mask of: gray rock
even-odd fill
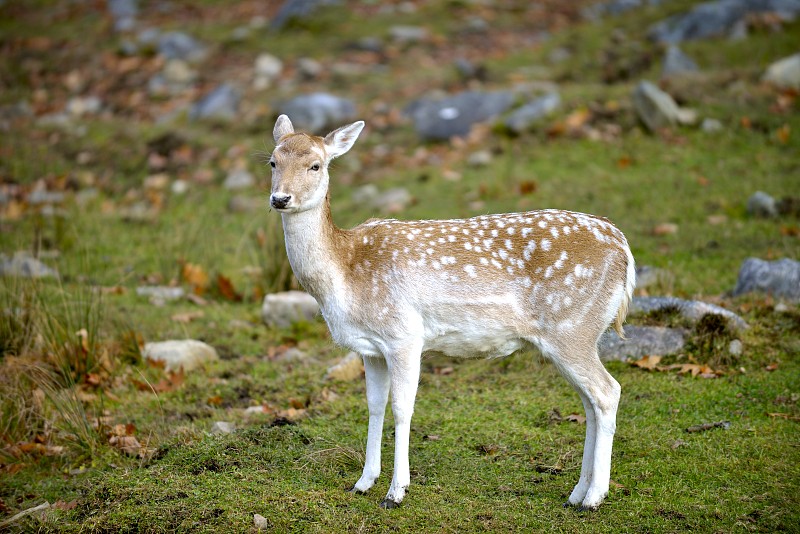
[[[193,63],[199,62],[205,59],[208,53],[207,48],[194,38],[182,32],[172,31],[157,35],[157,51],[166,59],[178,59]]]
[[[258,530],[264,530],[269,529],[270,523],[265,517],[257,513],[253,515],[254,527]]]
[[[233,169],[227,176],[223,184],[223,188],[230,190],[238,190],[251,188],[255,185],[256,181],[253,175],[246,169]]]
[[[800,90],[800,53],[798,53],[775,62],[769,66],[762,78],[762,80],[784,89],[793,89]]]
[[[0,276],[4,276],[24,278],[58,278],[58,273],[53,269],[47,266],[37,259],[30,256],[27,252],[19,251],[10,257],[0,252]]]
[[[512,112],[506,119],[505,124],[510,130],[516,133],[522,133],[528,130],[538,121],[554,112],[559,107],[561,100],[558,93],[549,93],[526,104]]]
[[[621,339],[615,331],[609,330],[601,336],[598,346],[598,352],[602,360],[609,361],[615,360],[620,361],[625,361],[629,358],[638,359],[646,355],[661,356],[675,353],[681,351],[685,344],[685,332],[680,329],[674,329],[662,327],[649,327],[626,325],[624,329],[626,339]]]
[[[218,355],[215,348],[199,340],[186,339],[184,340],[173,340],[145,343],[142,353],[143,357],[148,360],[164,363],[165,372],[178,372],[181,368],[186,372],[192,371],[211,361],[218,360]]]
[[[612,1],[594,4],[591,5],[581,11],[583,17],[589,20],[595,20],[605,15],[618,15],[626,12],[646,5],[655,6],[660,5],[668,0],[612,0]]]
[[[232,85],[228,83],[223,83],[207,95],[193,105],[189,113],[189,118],[195,119],[231,120],[235,118],[237,114],[241,96],[238,90]]]
[[[636,266],[636,288],[639,289],[671,283],[673,278],[673,274],[666,270],[644,265]]]
[[[752,216],[759,217],[778,217],[778,210],[776,201],[773,197],[766,193],[761,191],[757,191],[748,198],[746,206],[747,213]]]
[[[470,91],[461,93],[439,100],[430,100],[424,99],[414,102],[406,109],[406,113],[413,119],[417,133],[425,140],[446,140],[455,136],[466,136],[473,125],[491,120],[508,110],[512,106],[514,99],[514,93],[505,91],[491,92]]]
[[[115,30],[120,32],[129,31],[135,27],[136,19],[138,12],[138,4],[137,0],[108,0],[107,3],[108,10],[114,20],[114,26]]]
[[[29,194],[27,199],[29,204],[36,206],[46,205],[63,204],[66,198],[65,193],[60,191],[50,191],[43,189],[36,189]]]
[[[715,315],[719,315],[727,319],[729,326],[735,329],[744,329],[748,328],[747,323],[738,315],[726,309],[719,306],[699,301],[692,301],[671,297],[634,297],[630,305],[629,309],[631,313],[647,313],[660,310],[670,309],[674,309],[678,311],[682,317],[694,323],[698,322],[703,316],[711,314]]]
[[[259,90],[268,88],[278,79],[283,71],[283,63],[279,58],[267,53],[262,53],[256,59],[254,67],[254,87]]]
[[[271,29],[276,30],[281,30],[292,22],[301,21],[310,17],[316,12],[319,7],[323,6],[340,4],[340,0],[286,0],[282,5],[270,24]]]
[[[184,289],[180,287],[162,286],[143,286],[135,288],[137,295],[141,296],[148,297],[151,304],[158,306],[162,306],[167,302],[178,300],[184,298],[186,294]]]
[[[263,302],[261,315],[264,323],[270,326],[277,326],[285,329],[300,320],[313,321],[319,313],[319,305],[313,297],[304,291],[292,291],[270,294],[266,295]]]
[[[682,51],[677,45],[672,44],[667,47],[663,61],[661,79],[673,77],[689,73],[697,72],[699,69],[696,63]]]
[[[709,133],[713,133],[723,130],[723,125],[719,120],[711,118],[705,118],[701,124],[701,128],[704,132]]]
[[[412,200],[411,194],[404,188],[392,188],[378,194],[372,201],[372,206],[379,211],[386,213],[395,213],[402,212],[409,205]]]
[[[800,0],[716,0],[697,5],[691,11],[670,17],[650,27],[648,34],[649,38],[657,42],[666,43],[678,43],[686,40],[725,36],[735,32],[741,32],[742,24],[750,13],[771,13],[785,21],[792,21],[800,12]]]
[[[309,131],[318,134],[326,133],[334,128],[338,127],[347,122],[355,119],[356,107],[352,101],[326,93],[314,93],[298,96],[279,106],[280,113],[288,115],[296,129]]]
[[[470,166],[477,167],[483,167],[487,166],[492,162],[493,158],[492,152],[488,150],[477,150],[469,155],[467,162]]]
[[[90,115],[98,113],[102,107],[102,102],[98,97],[92,96],[80,97],[76,96],[69,99],[64,110],[70,115],[76,117],[81,117],[85,115]]]
[[[304,57],[297,60],[297,69],[302,78],[309,80],[315,79],[322,74],[323,68],[322,63],[312,58]]]
[[[754,258],[748,258],[741,266],[736,286],[732,293],[735,296],[751,292],[761,292],[770,294],[778,298],[786,299],[793,302],[800,302],[800,262],[786,258],[772,262]]]
[[[233,423],[221,421],[216,421],[218,422],[214,422],[209,432],[216,435],[225,434],[229,434],[234,432],[236,428],[235,424]]]
[[[650,131],[654,131],[667,126],[673,126],[679,122],[680,109],[671,96],[663,91],[653,84],[647,81],[641,81],[633,92],[633,103],[638,116]]]
[[[390,27],[389,34],[392,40],[399,43],[416,43],[425,40],[428,36],[428,31],[426,28],[418,26],[400,25]]]
[[[733,339],[729,344],[728,351],[731,355],[736,357],[740,356],[743,352],[743,345],[741,341],[737,339]]]

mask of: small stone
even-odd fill
[[[170,179],[168,175],[164,173],[158,173],[160,174],[151,175],[145,178],[143,185],[145,189],[150,190],[158,191],[162,191],[166,189],[169,185]]]
[[[239,91],[232,85],[228,83],[223,83],[192,106],[189,113],[190,119],[202,119],[231,120],[235,118],[238,112],[239,105],[241,98]]]
[[[32,257],[27,252],[19,251],[12,258],[4,254],[0,253],[0,276],[5,276],[25,278],[58,278],[58,273],[37,259]]]
[[[669,271],[662,269],[645,265],[640,265],[636,267],[636,289],[642,289],[655,286],[670,285],[674,277]]]
[[[207,49],[198,41],[187,34],[177,31],[172,31],[158,35],[157,40],[157,44],[158,52],[168,60],[173,59],[178,59],[194,63],[201,61],[207,56]]]
[[[163,78],[167,84],[185,86],[193,82],[196,77],[196,72],[191,68],[187,62],[179,59],[173,59],[167,61],[163,69]]]
[[[142,286],[136,288],[136,295],[148,297],[151,304],[158,306],[162,306],[166,303],[184,298],[186,294],[184,289],[180,287],[162,286]]]
[[[216,421],[218,422],[214,422],[210,430],[210,434],[229,434],[235,431],[236,427],[233,423],[221,421]]]
[[[399,25],[389,28],[389,34],[392,40],[398,43],[406,44],[411,43],[417,43],[425,40],[428,36],[428,29],[419,26]]]
[[[538,98],[513,111],[508,117],[505,122],[506,126],[512,131],[516,133],[522,133],[530,129],[535,123],[551,114],[560,106],[561,100],[558,93],[554,92]]]
[[[304,57],[297,60],[297,67],[298,71],[302,77],[309,80],[314,79],[321,75],[323,70],[322,64],[318,61],[311,58]]]
[[[264,89],[269,87],[275,81],[279,78],[283,70],[283,62],[277,57],[267,53],[261,53],[256,59],[254,69],[255,80],[254,84],[258,85],[257,89]]]
[[[685,334],[683,330],[660,327],[645,327],[626,325],[624,329],[626,339],[622,340],[615,331],[609,330],[601,336],[598,346],[598,352],[601,359],[605,361],[625,361],[629,358],[640,358],[646,355],[659,356],[677,353],[684,349],[685,341]]]
[[[227,176],[223,184],[224,188],[230,190],[238,190],[251,188],[255,185],[256,181],[253,175],[246,169],[233,169]]]
[[[183,340],[173,340],[145,343],[142,353],[143,358],[163,363],[166,372],[177,372],[182,368],[184,372],[192,371],[211,361],[218,360],[218,355],[215,348],[199,340],[187,339]]]
[[[292,290],[292,291],[283,292],[266,295],[263,302],[261,315],[263,322],[269,326],[274,326],[286,328],[299,321],[314,321],[319,313],[319,306],[316,300],[310,295],[304,292]]]
[[[630,313],[648,313],[661,310],[676,310],[684,318],[696,324],[703,316],[711,314],[721,316],[727,319],[729,327],[739,330],[748,328],[747,323],[738,315],[722,307],[700,301],[685,300],[673,297],[641,297],[637,296],[630,302]]]
[[[550,51],[548,55],[548,61],[553,64],[561,63],[571,58],[572,54],[568,48],[562,47],[557,47]]]
[[[171,183],[171,192],[176,195],[182,195],[189,191],[189,181],[181,179],[178,179]]]
[[[85,97],[73,97],[68,100],[65,110],[68,114],[74,117],[81,117],[85,115],[90,115],[98,113],[101,109],[102,105],[101,100],[95,96],[89,96]]]
[[[270,525],[268,520],[263,516],[259,514],[254,514],[254,527],[260,530],[269,528]]]
[[[638,116],[650,131],[654,131],[667,126],[673,126],[679,122],[680,109],[670,95],[666,93],[650,82],[642,81],[636,88],[633,94],[633,102]]]
[[[361,356],[354,352],[350,352],[337,364],[329,368],[324,378],[326,380],[351,381],[361,377],[364,371],[363,360]]]
[[[366,184],[356,189],[355,189],[351,195],[352,202],[357,205],[372,204],[379,195],[380,193],[378,187],[373,184]]]
[[[752,216],[770,218],[778,216],[778,211],[775,199],[766,193],[761,191],[756,191],[747,201],[747,213]]]
[[[280,113],[288,115],[297,130],[303,130],[318,134],[325,133],[355,118],[356,107],[354,102],[328,93],[314,93],[306,95],[300,95],[279,106]]]
[[[723,125],[719,120],[711,118],[705,118],[701,124],[701,130],[707,133],[713,133],[723,130]]]
[[[403,188],[392,188],[381,193],[371,202],[375,209],[385,213],[398,213],[404,211],[411,202],[413,198],[407,189]]]
[[[472,153],[468,158],[467,162],[470,166],[477,167],[483,167],[488,166],[491,162],[493,158],[491,151],[487,150],[479,150]]]
[[[792,302],[800,302],[800,261],[785,258],[774,261],[767,261],[756,258],[749,258],[743,262],[740,269],[736,286],[732,294],[736,296],[751,292],[760,292],[770,294],[777,298],[787,299]]]
[[[730,342],[728,349],[729,354],[735,357],[740,356],[743,352],[743,345],[741,341],[737,339],[735,339]]]
[[[800,53],[798,53],[778,61],[770,65],[763,76],[762,80],[784,89],[800,89]]]

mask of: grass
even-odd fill
[[[257,52],[269,51],[283,58],[289,70],[304,55],[326,63],[364,59],[347,45],[363,35],[385,37],[392,24],[425,24],[433,37],[420,45],[386,44],[386,57],[361,76],[299,82],[245,97],[258,106],[230,125],[192,123],[182,116],[160,125],[147,106],[127,108],[119,94],[110,94],[115,113],[81,120],[84,135],[23,122],[2,135],[0,179],[24,211],[20,216],[0,204],[0,252],[29,250],[60,272],[60,281],[3,278],[0,288],[1,395],[0,520],[45,501],[59,504],[42,516],[23,519],[9,528],[21,531],[251,531],[256,512],[276,531],[381,531],[796,532],[800,521],[798,428],[800,380],[800,314],[793,303],[782,311],[770,297],[726,298],[744,258],[800,257],[796,218],[760,219],[746,215],[745,200],[758,189],[777,197],[797,196],[800,144],[797,99],[757,83],[768,63],[795,52],[800,23],[787,24],[779,34],[756,29],[745,42],[697,41],[683,46],[705,71],[691,82],[670,81],[667,88],[685,105],[724,123],[714,135],[689,126],[651,135],[641,129],[629,100],[639,78],[658,79],[660,62],[645,63],[638,74],[606,84],[607,53],[619,28],[628,36],[619,64],[662,52],[641,40],[648,25],[693,3],[683,0],[592,23],[560,22],[509,4],[496,12],[462,2],[421,4],[416,13],[380,13],[371,3],[348,2],[349,12],[327,7],[313,25],[229,43],[230,32],[248,21],[227,3],[204,1],[199,9],[180,1],[172,15],[142,10],[143,22],[190,31],[214,49],[203,77],[210,87],[223,74],[248,87],[247,69]],[[667,289],[676,296],[710,298],[743,315],[752,327],[739,334],[707,321],[693,328],[686,351],[663,360],[667,363],[703,362],[722,372],[716,380],[607,364],[624,388],[613,458],[611,496],[597,513],[560,508],[578,477],[585,427],[566,418],[581,411],[580,400],[552,367],[530,352],[491,362],[425,359],[411,442],[412,487],[400,510],[378,510],[391,473],[391,422],[387,422],[381,479],[367,496],[343,491],[358,478],[363,460],[367,417],[363,382],[324,382],[325,369],[343,355],[320,320],[280,330],[259,325],[262,293],[294,285],[286,269],[278,215],[263,210],[236,212],[227,208],[235,194],[219,184],[241,157],[260,183],[245,194],[266,204],[267,174],[257,154],[268,149],[275,101],[300,92],[329,89],[353,98],[370,128],[332,171],[332,208],[336,223],[347,228],[379,213],[352,200],[352,192],[362,184],[407,188],[415,199],[399,218],[454,218],[492,212],[558,207],[609,216],[626,234],[639,264],[668,270]],[[503,89],[547,70],[559,84],[563,108],[534,131],[516,138],[490,130],[469,141],[420,146],[409,123],[372,121],[376,109],[398,109],[433,88],[466,88],[448,65],[461,53],[486,63],[490,75],[485,89]],[[101,49],[112,66],[116,44],[94,6],[42,13],[60,2],[41,2],[23,13],[15,6],[0,6],[0,26],[14,60],[0,66],[3,105],[30,98],[44,112],[58,110],[69,95],[58,80],[75,68],[97,85],[107,76],[93,59]],[[162,371],[139,361],[140,341],[195,338],[215,346],[222,357],[173,388]],[[155,307],[134,291],[140,285],[189,285],[181,270],[187,263],[200,268],[211,282],[201,301],[180,300]],[[621,133],[604,142],[547,133],[548,128],[581,108],[606,109],[591,125],[617,125]],[[54,215],[23,200],[37,181],[66,194]],[[114,425],[128,426],[150,454],[132,457],[108,444]],[[157,171],[190,182],[188,193],[144,190],[144,179]],[[179,139],[162,169],[150,168],[149,149],[167,133]],[[495,28],[478,44],[462,29],[474,14],[487,17]],[[633,323],[690,327],[668,314],[631,317]],[[469,154],[483,148],[494,154],[487,168],[466,165]],[[690,426],[729,420],[730,428],[687,433]],[[215,420],[237,424],[233,435],[210,435]],[[544,43],[530,45],[530,27],[552,30]],[[137,202],[153,210],[141,221],[125,214]],[[565,62],[550,65],[548,56],[556,47],[571,50]],[[51,48],[26,41],[50,28]],[[241,301],[217,287],[218,274],[230,281]],[[30,97],[38,82],[48,89],[46,105]],[[738,358],[726,351],[733,337],[745,348]],[[674,235],[653,232],[662,223],[678,224]],[[43,364],[58,354],[68,372],[52,375],[62,367]],[[291,346],[307,356],[294,360],[281,356]],[[198,170],[210,170],[211,181],[196,180]],[[267,406],[267,413],[246,413],[251,406]],[[49,73],[44,83],[31,72]]]

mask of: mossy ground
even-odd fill
[[[50,263],[61,273],[61,282],[41,282],[52,295],[75,295],[92,287],[121,287],[100,297],[104,316],[97,335],[121,352],[125,332],[133,331],[144,339],[197,338],[216,346],[222,357],[172,391],[141,391],[134,381],[156,384],[164,374],[140,363],[121,362],[87,406],[91,414],[106,409],[111,423],[134,424],[139,440],[158,451],[147,460],[130,458],[105,445],[95,455],[27,456],[2,461],[0,497],[5,518],[44,501],[76,502],[73,508],[15,522],[16,530],[148,532],[252,530],[254,513],[266,517],[273,531],[382,531],[796,532],[800,523],[800,407],[800,316],[795,306],[776,312],[772,299],[756,297],[722,301],[749,321],[742,356],[720,362],[720,346],[707,353],[697,344],[673,360],[724,363],[722,377],[708,379],[608,364],[623,387],[609,498],[597,513],[583,513],[560,507],[579,476],[584,426],[564,418],[581,410],[580,400],[549,364],[526,352],[498,361],[426,360],[412,427],[410,492],[402,507],[389,512],[377,508],[390,479],[392,450],[390,416],[384,441],[384,473],[368,496],[344,492],[360,475],[367,421],[363,382],[323,382],[324,369],[345,352],[333,346],[321,321],[283,330],[259,326],[258,282],[244,267],[259,265],[258,232],[278,223],[275,212],[230,212],[231,193],[220,187],[228,152],[246,155],[262,183],[251,193],[266,200],[267,174],[254,154],[270,149],[271,108],[259,120],[226,125],[193,123],[181,118],[165,125],[120,114],[83,119],[84,136],[34,126],[4,134],[0,170],[5,181],[27,186],[37,180],[93,173],[100,195],[79,206],[71,193],[56,218],[31,214],[1,221],[0,251],[58,251]],[[490,89],[533,78],[531,66],[543,66],[560,85],[562,109],[533,133],[513,138],[491,131],[475,142],[420,146],[408,122],[367,130],[353,150],[332,168],[332,207],[337,224],[348,227],[379,213],[353,202],[351,192],[364,183],[407,188],[415,199],[399,218],[447,218],[548,207],[584,211],[610,217],[627,235],[638,263],[668,269],[674,277],[669,290],[677,296],[716,299],[734,286],[739,264],[749,257],[800,257],[797,218],[759,219],[746,215],[744,201],[757,189],[779,197],[796,195],[800,184],[800,126],[797,101],[757,81],[768,63],[795,52],[800,23],[785,24],[780,33],[757,29],[743,42],[717,40],[688,43],[683,49],[697,60],[705,74],[669,87],[682,104],[723,122],[716,134],[685,126],[652,135],[639,126],[630,104],[630,92],[639,78],[658,78],[660,50],[642,39],[647,25],[692,4],[682,1],[595,22],[556,24],[544,43],[486,52]],[[200,8],[177,1],[174,14],[153,14],[154,21],[189,31],[218,47],[214,62],[249,65],[255,53],[267,49],[291,62],[307,54],[325,63],[349,53],[348,43],[399,23],[427,24],[434,38],[390,55],[384,68],[354,79],[299,82],[293,92],[324,88],[355,97],[366,122],[377,103],[404,103],[434,87],[460,88],[456,70],[440,66],[459,51],[473,52],[459,28],[475,13],[515,37],[525,9],[509,9],[493,14],[469,3],[423,3],[415,14],[380,15],[367,3],[352,3],[350,15],[330,7],[315,24],[232,44],[226,40],[232,29],[247,22],[217,2],[204,2]],[[118,43],[102,14],[49,10],[58,3],[40,2],[22,15],[16,7],[0,6],[0,28],[12,44],[52,28],[50,39],[68,44],[59,52],[31,49],[3,65],[3,105],[27,97],[36,89],[30,61],[39,61],[43,72],[65,73],[92,50],[112,54]],[[134,223],[119,214],[128,203],[144,198],[141,181],[148,174],[147,143],[170,131],[177,134],[201,156],[210,150],[219,155],[168,169],[172,175],[188,177],[198,165],[212,168],[215,179],[180,196],[167,194],[154,220]],[[204,307],[184,300],[157,308],[134,293],[140,283],[180,281],[184,261],[227,276],[245,299],[238,303],[211,292]],[[544,132],[574,111],[594,106],[614,110],[605,121],[619,126],[621,133],[604,142]],[[654,56],[638,74],[605,84],[604,54],[620,28],[637,47],[630,48],[623,59]],[[245,407],[257,405],[306,409],[305,416],[287,425],[267,414],[245,416]],[[299,345],[312,359],[291,363],[272,356],[280,345]],[[469,153],[482,147],[495,154],[490,166],[477,168],[464,163]],[[234,421],[240,429],[228,436],[209,435],[212,422]],[[731,427],[687,434],[688,426],[728,420]],[[24,285],[3,280],[3,302],[13,302]],[[562,46],[572,53],[564,63],[549,64],[549,52]],[[662,223],[676,223],[678,232],[660,235],[653,230]],[[185,323],[172,317],[200,310],[204,315]],[[184,11],[203,14],[182,23]]]

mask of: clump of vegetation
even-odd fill
[[[729,351],[730,344],[736,337],[725,316],[715,314],[706,314],[697,322],[690,335],[689,350],[695,353],[699,361],[710,364],[714,367],[735,365],[738,359]]]

